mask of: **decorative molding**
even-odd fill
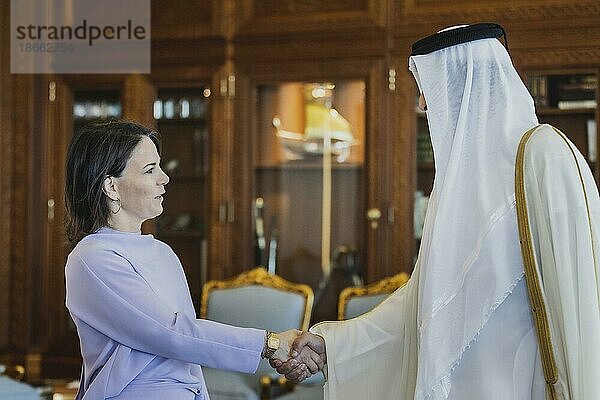
[[[371,27],[384,27],[387,21],[386,16],[388,0],[362,0],[358,1],[342,0],[332,1],[302,0],[286,0],[281,2],[273,0],[242,0],[237,5],[236,35],[259,34],[277,34],[297,32],[324,32],[342,29],[348,30],[367,29]]]
[[[505,23],[514,22],[531,23],[535,21],[544,21],[551,22],[554,30],[560,26],[559,21],[566,21],[570,24],[579,20],[593,20],[600,15],[600,3],[595,0],[580,1],[576,2],[568,1],[530,1],[516,0],[500,2],[490,0],[477,2],[466,0],[451,2],[437,0],[403,2],[396,10],[396,21],[402,21],[401,25],[408,26],[422,23],[431,26],[441,22],[447,26],[456,23],[465,23],[487,21],[500,21]]]
[[[312,61],[328,59],[337,60],[351,58],[361,59],[367,57],[383,58],[386,50],[385,31],[381,29],[366,29],[359,32],[340,32],[293,34],[246,36],[236,38],[234,59],[236,63],[256,63],[267,62],[280,63],[290,61]]]
[[[173,67],[193,66],[222,65],[225,61],[227,44],[224,37],[216,36],[208,36],[201,38],[185,38],[153,39],[151,44],[152,60],[151,59],[152,74],[157,69]]]
[[[511,52],[511,56],[515,65],[520,69],[530,69],[534,68],[543,69],[581,68],[597,67],[600,63],[600,48],[596,46],[584,48],[569,48],[565,47],[552,49],[542,48]]]
[[[590,19],[589,15],[578,18],[573,17],[576,21],[563,24],[555,21],[542,20],[538,21],[533,20],[527,23],[516,22],[508,20],[495,19],[490,12],[486,17],[476,18],[443,15],[438,19],[438,15],[424,16],[423,19],[432,19],[425,25],[418,22],[405,29],[396,31],[392,53],[403,56],[408,56],[411,44],[417,39],[430,34],[443,27],[464,21],[487,20],[495,20],[500,22],[506,30],[508,39],[509,50],[514,58],[517,53],[519,58],[527,65],[547,65],[552,64],[558,68],[582,64],[588,66],[598,63],[597,53],[600,40],[600,12]],[[515,64],[522,67],[518,60]]]
[[[151,1],[151,8],[152,24],[151,29],[152,39],[171,39],[196,38],[213,35],[217,32],[221,30],[219,24],[219,3],[222,1],[208,0],[188,0],[186,1],[174,0]]]
[[[313,292],[309,285],[294,283],[286,280],[277,275],[269,274],[265,268],[258,267],[243,273],[231,279],[225,280],[213,280],[208,282],[203,286],[200,317],[206,319],[208,312],[208,304],[210,293],[214,290],[224,290],[255,285],[268,287],[286,292],[293,292],[302,295],[305,299],[305,304],[304,315],[302,323],[302,330],[308,329],[311,315],[314,298]]]
[[[317,0],[254,0],[253,5],[254,16],[262,17],[288,15],[298,16],[298,14],[319,13],[326,13],[356,11],[368,12],[369,1],[365,0],[331,0],[327,1]]]

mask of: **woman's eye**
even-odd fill
[[[155,168],[152,168],[148,170],[147,169],[146,174],[152,174],[154,169]]]

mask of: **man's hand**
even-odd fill
[[[304,332],[294,340],[291,346],[291,358],[286,361],[282,359],[272,359],[270,363],[272,367],[276,368],[279,373],[285,375],[287,379],[295,383],[301,382],[305,379],[323,369],[326,359],[325,341],[322,337],[308,332]]]
[[[305,362],[302,362],[289,357],[292,350],[292,345],[295,340],[302,332],[298,330],[293,329],[279,333],[280,345],[278,349],[269,360],[272,367],[275,368],[275,365],[282,365],[286,362],[290,369],[295,371],[293,375],[301,381],[311,376],[311,374]],[[308,360],[311,356],[305,353],[302,357],[302,359]],[[314,362],[310,365],[316,370],[319,366],[314,366]]]

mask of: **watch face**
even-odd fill
[[[268,347],[272,349],[278,349],[279,347],[280,342],[278,337],[276,337],[273,335],[272,334],[269,338],[268,343]]]

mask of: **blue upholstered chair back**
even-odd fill
[[[402,272],[396,275],[384,279],[367,286],[353,287],[346,288],[340,293],[338,307],[338,319],[341,320],[353,318],[361,315],[369,311],[374,308],[396,290],[402,286],[408,281],[409,277],[407,273]]]
[[[356,317],[361,315],[371,310],[389,296],[389,293],[384,293],[382,294],[372,295],[356,296],[349,298],[346,304],[344,312],[344,319],[348,319]]]
[[[297,329],[304,330],[308,329],[313,302],[313,291],[309,286],[290,282],[276,275],[270,275],[263,267],[259,267],[228,280],[207,282],[203,288],[201,310],[201,317],[211,320],[237,326],[258,328],[278,332],[290,329]],[[232,373],[217,371],[208,371],[207,384],[213,383],[213,392],[225,393],[228,389],[224,387],[222,381],[232,379],[225,375]],[[256,374],[248,376],[253,380],[248,381],[248,386],[258,390],[258,382],[261,376],[267,374],[272,375],[274,371],[265,360],[261,360]],[[219,375],[218,379],[212,376]]]
[[[41,396],[36,389],[30,386],[20,382],[15,381],[9,378],[4,376],[0,376],[0,399],[23,400],[40,400]]]
[[[253,327],[278,332],[290,329],[301,329],[304,323],[306,303],[306,298],[302,293],[287,291],[263,285],[252,284],[247,286],[229,288],[213,289],[209,294],[207,308],[207,319],[228,324],[245,327]]]

